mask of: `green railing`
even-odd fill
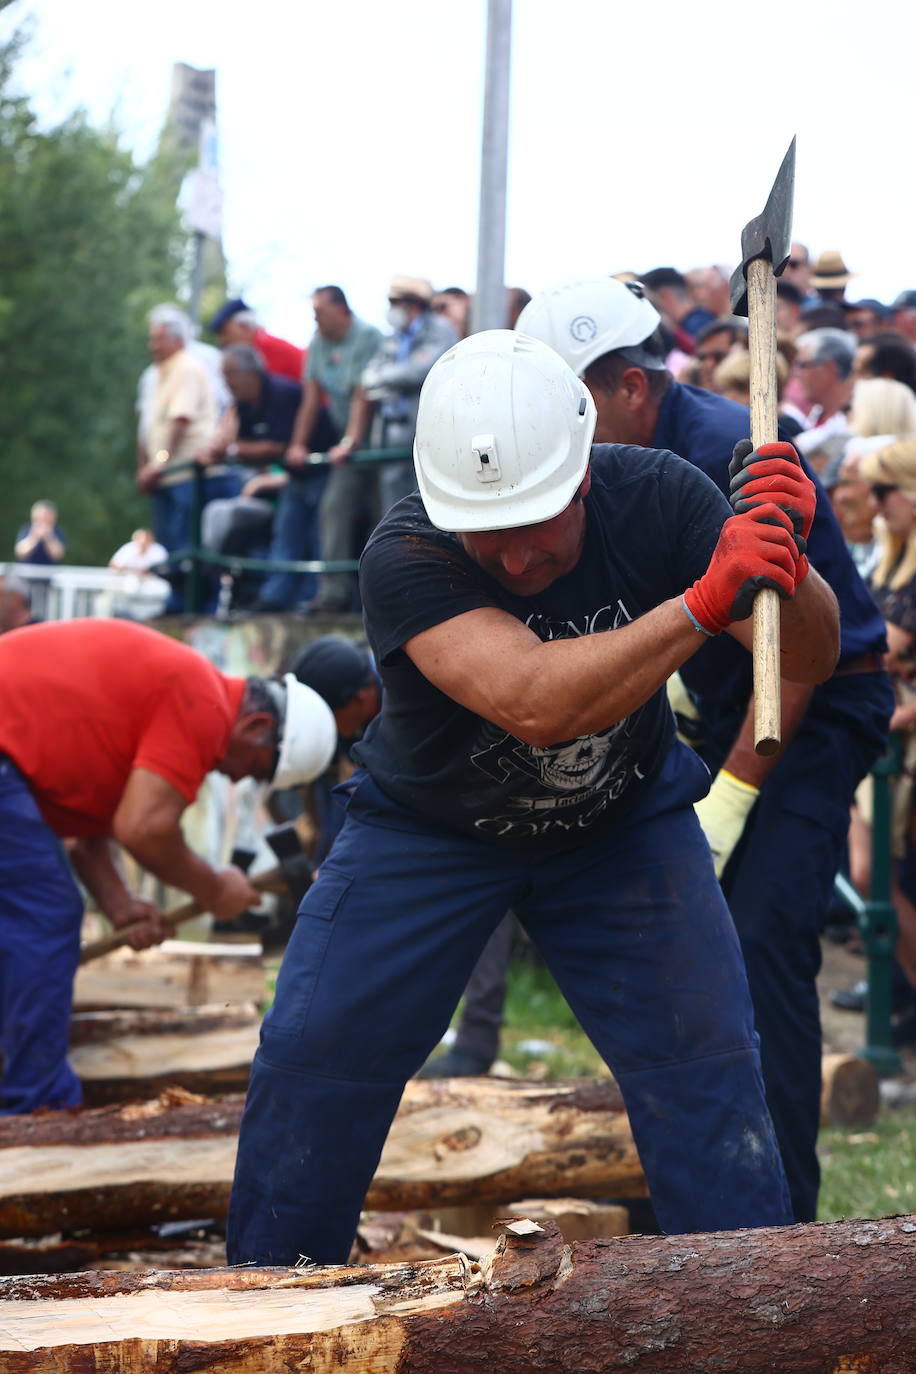
[[[901,739],[895,731],[890,737],[888,750],[872,769],[873,795],[870,895],[865,901],[843,874],[835,879],[835,891],[856,916],[867,960],[867,981],[865,1043],[860,1054],[872,1063],[880,1076],[885,1077],[901,1073],[901,1058],[893,1043],[891,1019],[892,1009],[893,961],[898,931],[896,913],[891,899],[892,885],[892,781],[901,769]]]
[[[190,471],[194,483],[191,512],[191,542],[189,547],[171,553],[168,561],[186,572],[184,599],[188,613],[198,614],[202,611],[205,599],[202,573],[207,566],[221,568],[237,573],[248,571],[259,572],[321,573],[326,572],[356,572],[358,564],[357,560],[273,560],[220,554],[201,548],[201,524],[203,509],[206,503],[206,478],[209,468],[193,461],[170,466],[169,471]],[[353,451],[347,459],[347,463],[375,465],[388,462],[412,460],[412,451],[404,447]],[[330,461],[325,453],[311,453],[305,467],[331,467]]]

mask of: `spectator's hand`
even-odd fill
[[[332,465],[336,466],[344,463],[348,461],[353,451],[353,444],[339,443],[328,450],[327,456]]]
[[[895,730],[910,731],[916,728],[916,702],[906,704],[898,704],[895,708],[889,724],[889,730]]]
[[[114,927],[120,929],[137,922],[144,923],[130,936],[129,943],[132,948],[139,950],[158,944],[171,933],[160,909],[152,903],[135,897],[106,912]]]
[[[157,485],[163,470],[163,466],[149,461],[139,468],[136,475],[136,481],[138,489],[148,495]]]
[[[789,599],[807,571],[807,560],[799,552],[790,517],[776,505],[768,502],[726,520],[706,573],[684,593],[684,602],[691,616],[710,635],[717,634],[733,622],[746,619],[751,615],[755,594],[764,587],[776,590],[783,599]]]
[[[273,490],[274,484],[273,476],[269,474],[258,474],[247,481],[242,488],[241,492],[241,496],[251,498],[259,496],[262,492]]]
[[[232,865],[228,865],[216,871],[218,883],[216,896],[210,902],[210,910],[217,922],[228,922],[248,909],[259,906],[262,899],[261,895],[251,884],[242,870]]]
[[[299,443],[292,443],[287,449],[285,455],[285,461],[288,466],[294,468],[299,468],[306,465],[310,454],[310,450],[306,445]]]
[[[222,458],[223,454],[223,450],[212,443],[204,445],[193,454],[193,460],[202,466],[207,467],[212,465]]]

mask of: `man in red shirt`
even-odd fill
[[[270,334],[260,326],[255,314],[240,297],[226,302],[209,321],[208,327],[222,348],[239,343],[251,344],[263,356],[268,373],[278,374],[298,383],[302,383],[307,352],[284,339]]]
[[[215,916],[227,921],[260,899],[242,872],[233,866],[215,868],[187,847],[179,821],[209,771],[218,770],[234,781],[246,776],[284,786],[310,780],[325,770],[337,742],[332,714],[320,697],[288,675],[283,681],[226,677],[197,651],[149,628],[118,620],[87,619],[35,625],[0,638],[0,1048],[4,1058],[0,1115],[78,1104],[81,1087],[66,1061],[72,981],[77,966],[83,903],[69,865],[115,928],[140,920],[147,924],[133,943],[138,947],[158,942],[165,933],[159,910],[131,893],[118,867],[113,842],[122,845],[142,867],[167,884],[184,890]],[[60,840],[71,841],[68,864]]]

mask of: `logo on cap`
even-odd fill
[[[572,320],[569,327],[572,338],[580,343],[587,343],[594,339],[597,333],[597,324],[592,317],[580,315]]]

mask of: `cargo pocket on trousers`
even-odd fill
[[[300,1034],[305,1026],[338,912],[354,881],[352,875],[334,872],[325,866],[319,879],[309,891],[303,902],[296,924],[286,950],[278,977],[274,1002],[265,1020],[265,1029],[295,1035]]]

